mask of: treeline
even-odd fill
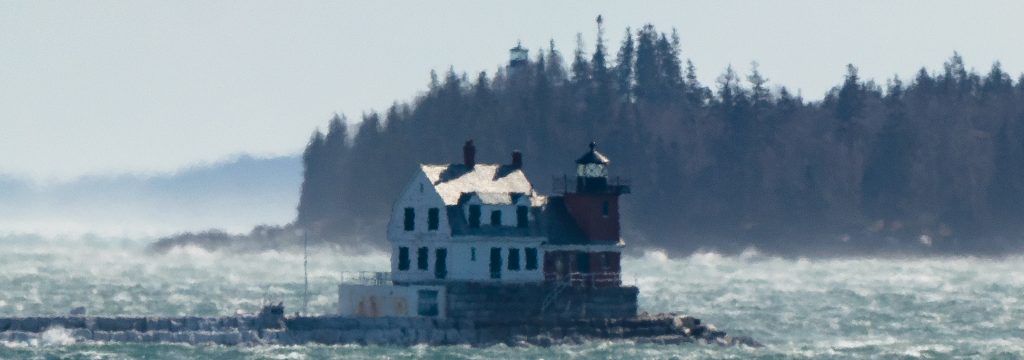
[[[679,34],[659,32],[651,25],[625,30],[624,39],[613,54],[606,46],[600,20],[593,52],[586,52],[581,35],[575,50],[567,56],[552,42],[522,66],[500,68],[493,75],[483,72],[471,76],[451,70],[442,76],[432,73],[427,91],[409,103],[396,103],[385,112],[364,114],[353,137],[343,116],[331,120],[326,132],[315,131],[304,153],[305,175],[296,225],[317,232],[322,238],[383,244],[390,206],[420,162],[461,162],[461,143],[474,138],[481,162],[508,162],[512,149],[523,151],[525,169],[539,191],[550,192],[552,177],[574,172],[573,161],[593,139],[612,160],[611,173],[631,179],[634,191],[624,202],[625,238],[636,243],[687,251],[703,247],[733,250],[752,245],[773,251],[909,251],[989,253],[1021,248],[1024,189],[1024,78],[1015,81],[995,63],[985,75],[966,69],[960,55],[954,54],[937,73],[922,68],[913,79],[891,78],[883,84],[860,78],[853,64],[823,100],[811,102],[769,81],[754,65],[743,75],[728,66],[712,85],[698,82],[693,63],[682,59]]]

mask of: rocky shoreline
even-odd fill
[[[565,319],[469,320],[417,318],[358,318],[333,316],[285,317],[281,313],[265,311],[258,315],[210,318],[198,317],[105,317],[83,316],[21,317],[0,318],[0,342],[36,343],[62,339],[66,342],[120,342],[214,344],[231,346],[321,344],[349,344],[410,346],[415,344],[488,346],[497,344],[547,346],[563,344],[576,344],[599,339],[635,341],[639,343],[676,344],[697,342],[727,346],[740,345],[758,347],[763,345],[749,337],[729,335],[693,317],[675,314],[642,315],[630,318],[612,319]]]

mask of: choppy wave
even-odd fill
[[[326,346],[231,348],[172,345],[74,343],[57,329],[33,343],[0,343],[0,357],[58,357],[74,354],[87,358],[144,358],[156,354],[168,358],[260,358],[293,359],[335,357],[358,358],[750,358],[979,357],[1024,357],[1024,256],[995,259],[960,257],[890,259],[789,259],[767,256],[752,250],[734,257],[705,252],[675,259],[655,250],[624,258],[624,282],[641,286],[640,308],[652,312],[680,311],[695,315],[737,335],[749,335],[766,344],[766,349],[724,348],[697,345],[675,346],[639,345],[628,342],[596,342],[584,345],[541,348],[396,347]],[[10,238],[0,239],[0,315],[64,314],[73,307],[83,306],[96,315],[222,315],[256,311],[263,301],[284,301],[289,311],[301,309],[303,287],[302,254],[272,251],[240,254],[213,252],[188,247],[157,255],[145,254],[143,243],[129,240]],[[330,249],[313,249],[310,258],[310,313],[331,313],[335,307],[337,283],[342,272],[388,269],[387,253],[349,254]]]

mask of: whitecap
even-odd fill
[[[75,343],[75,339],[69,331],[60,326],[49,328],[39,335],[39,343],[43,346],[63,346],[73,344]]]

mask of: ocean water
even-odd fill
[[[627,341],[601,341],[572,346],[471,348],[466,346],[416,347],[357,346],[275,346],[237,347],[152,344],[78,343],[57,330],[32,343],[0,343],[0,359],[17,358],[103,359],[200,358],[235,359],[317,359],[322,358],[387,359],[412,358],[469,359],[543,358],[548,359],[609,358],[749,359],[766,358],[1024,358],[1024,256],[995,259],[964,257],[912,258],[790,259],[766,256],[750,250],[734,257],[705,252],[675,259],[655,250],[623,259],[624,282],[640,286],[640,308],[653,313],[673,311],[692,314],[734,335],[750,335],[767,346],[763,348],[724,348],[712,345],[640,345]],[[0,236],[0,316],[62,314],[76,306],[86,306],[93,315],[222,315],[256,311],[263,301],[284,301],[289,312],[302,309],[303,275],[301,253],[273,252],[230,254],[187,248],[160,255],[146,254],[143,241],[89,238],[53,239]],[[342,272],[388,269],[385,253],[354,255],[331,249],[312,249],[310,260],[310,297],[308,313],[331,313],[336,299],[336,285]]]

